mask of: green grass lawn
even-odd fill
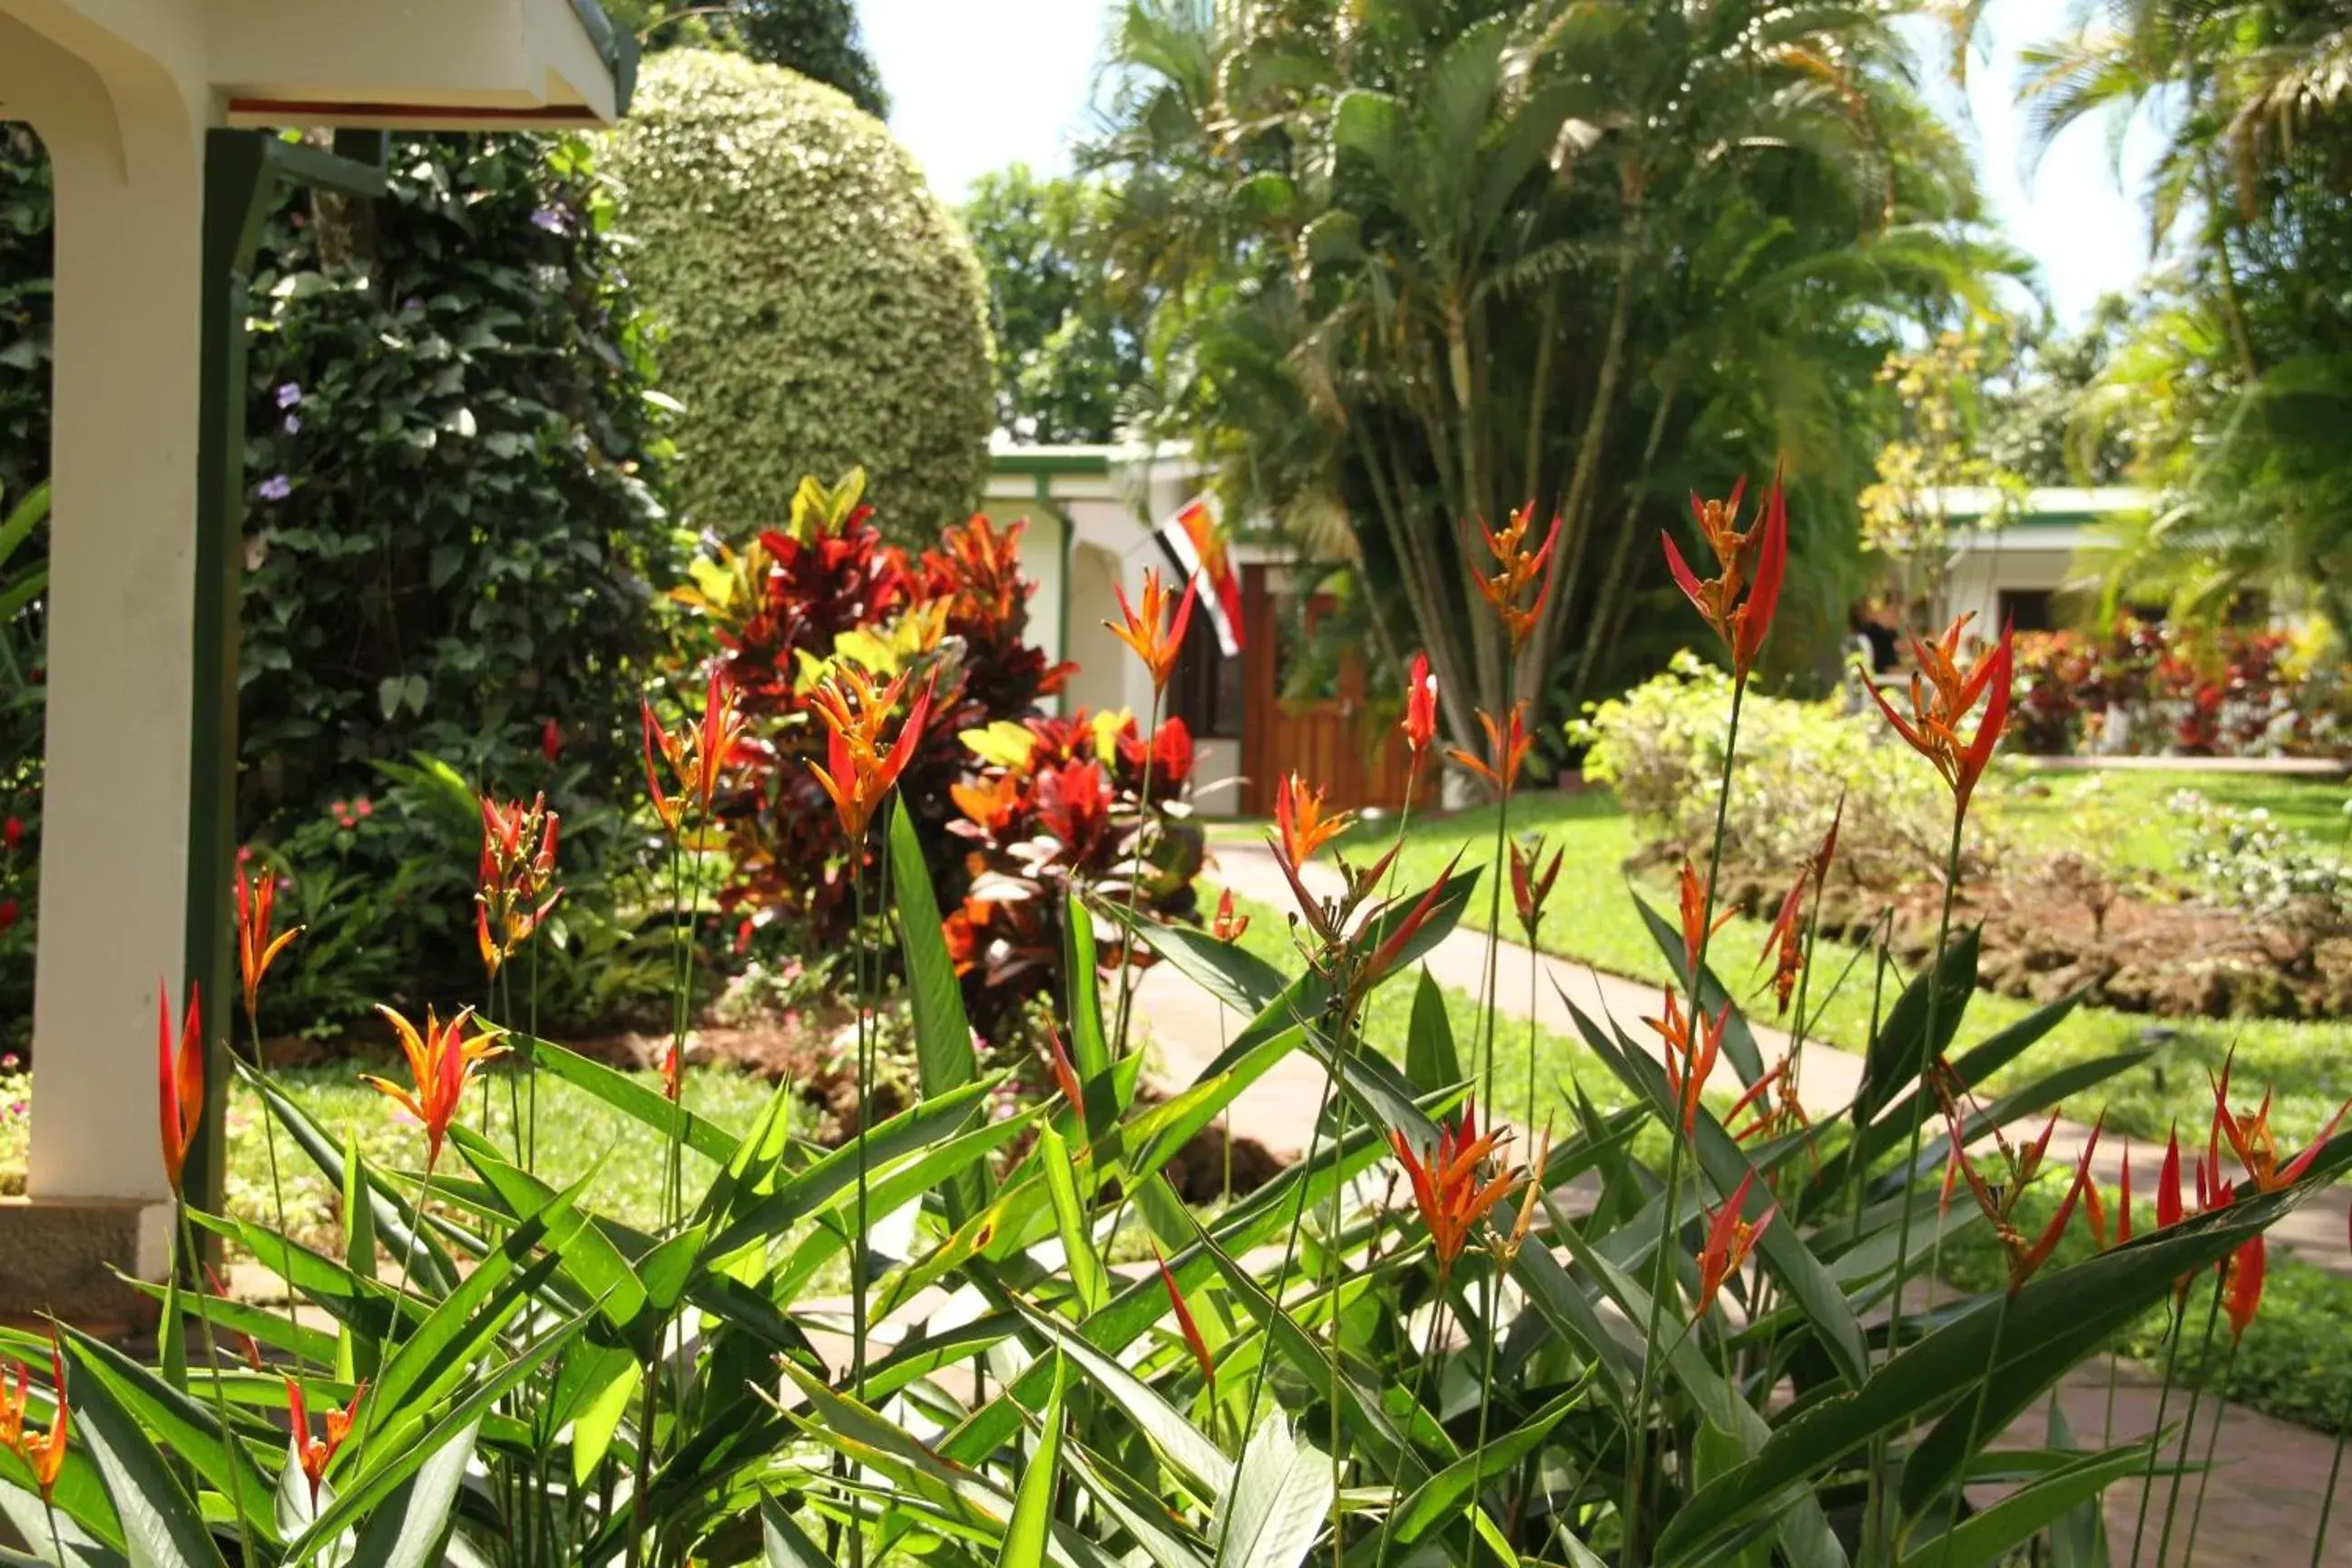
[[[654,1131],[568,1084],[543,1077],[539,1089],[537,1167],[540,1175],[562,1187],[593,1173],[583,1207],[635,1226],[651,1228],[659,1219],[667,1144]],[[354,1139],[367,1159],[388,1172],[421,1172],[425,1156],[421,1130],[382,1095],[358,1081],[356,1066],[291,1068],[272,1073],[285,1093],[337,1140]],[[229,1137],[228,1202],[230,1212],[257,1220],[274,1221],[265,1110],[242,1083],[233,1086],[227,1110]],[[289,1228],[312,1245],[331,1245],[339,1239],[338,1195],[280,1127],[276,1140]],[[730,1070],[690,1068],[684,1077],[683,1098],[688,1107],[730,1131],[742,1131],[773,1091],[771,1086]],[[504,1075],[492,1078],[487,1125],[478,1089],[459,1120],[507,1148],[512,1142]],[[689,1152],[683,1165],[683,1182],[688,1205],[698,1200],[712,1174],[709,1163]],[[657,1075],[647,1073],[642,1080],[657,1088]]]
[[[2193,790],[2220,805],[2266,810],[2284,826],[2327,848],[2347,848],[2347,803],[2352,795],[2342,783],[2288,776],[2218,773],[2052,772],[2020,768],[2000,770],[2001,787],[1993,798],[2000,825],[2020,846],[2053,850],[2094,834],[2115,863],[2168,875],[2178,871],[2182,820],[2167,805],[2181,790]]]
[[[2109,1123],[2132,1133],[2160,1138],[2172,1117],[2201,1126],[2210,1110],[2205,1075],[2235,1045],[2240,1084],[2275,1087],[2274,1123],[2285,1137],[2303,1138],[2315,1131],[2352,1091],[2352,1022],[2294,1023],[2262,1020],[2162,1020],[2097,1009],[2079,1009],[2010,1072],[2008,1085],[2073,1062],[2134,1048],[2153,1026],[2168,1035],[2157,1057],[2105,1087]],[[1513,833],[1543,832],[1566,853],[1560,878],[1538,937],[1543,950],[1638,980],[1664,984],[1670,973],[1633,908],[1623,867],[1636,847],[1633,825],[1609,794],[1598,791],[1524,798],[1512,808]],[[1400,881],[1416,887],[1434,879],[1458,850],[1465,866],[1485,866],[1492,851],[1496,817],[1491,807],[1414,819],[1400,865]],[[1856,953],[1853,949],[1824,942],[1815,972],[1816,1038],[1858,1050],[1870,1034],[1872,964],[1859,962],[1844,987],[1821,1004],[1821,991]],[[2341,789],[2230,775],[2173,774],[2156,781],[2128,776],[2133,788],[2148,787],[2152,819],[2172,789],[2239,790],[2238,799],[2295,802],[2296,822],[2327,826]],[[1711,963],[1736,988],[1745,989],[1764,945],[1765,922],[1736,916],[1715,939]],[[1965,1046],[2029,1014],[2032,1005],[1981,992],[1974,997],[1960,1038]],[[2036,796],[2015,813],[2021,837],[2062,832],[2063,817]],[[1673,889],[1663,879],[1633,883],[1633,889],[1670,913]],[[1489,905],[1484,889],[1471,902],[1465,924],[1485,930]],[[1377,823],[1358,830],[1356,849],[1392,829]],[[1563,1063],[1575,1063],[1581,1051],[1563,1042]],[[2087,1120],[2096,1104],[2068,1108]],[[2146,831],[2160,837],[2164,824],[2151,820]],[[1506,900],[1506,931],[1517,934]],[[1770,1022],[1768,1002],[1756,1008],[1761,1021]],[[2314,789],[2310,800],[2288,791]]]

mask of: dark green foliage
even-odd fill
[[[433,137],[394,143],[390,196],[370,207],[289,194],[268,224],[254,279],[238,832],[296,874],[292,900],[317,926],[276,976],[289,1027],[351,1017],[371,1002],[477,995],[469,880],[478,828],[449,798],[457,781],[506,794],[546,789],[566,818],[565,861],[583,868],[565,905],[574,952],[601,944],[593,974],[554,961],[552,1015],[575,1018],[628,1005],[627,931],[614,926],[634,858],[611,791],[632,775],[635,695],[663,645],[656,595],[676,565],[671,535],[649,487],[666,455],[646,337],[611,229],[611,205],[579,139]],[[9,331],[40,317],[45,272],[46,167],[19,139],[0,166],[0,311]],[[0,338],[0,477],[7,489],[47,468],[46,351],[29,375]],[[384,772],[419,753],[444,759],[454,774],[396,784]]]
[[[1069,178],[1040,179],[1024,163],[976,180],[961,216],[986,275],[996,356],[998,424],[1020,440],[1050,443],[1109,441],[1120,422],[1122,398],[1132,394],[1143,377],[1147,309],[1116,291],[1103,229],[1113,199],[1099,184]]]
[[[905,542],[928,541],[970,514],[986,475],[992,410],[988,333],[980,269],[954,224],[925,188],[919,170],[883,128],[835,94],[788,72],[722,54],[678,49],[646,62],[632,118],[605,142],[607,163],[623,185],[623,226],[642,242],[632,272],[667,334],[661,356],[665,387],[684,403],[675,490],[686,521],[734,540],[783,521],[800,478],[866,468],[869,498]]]
[[[47,470],[48,382],[51,353],[51,287],[53,206],[50,172],[37,138],[22,124],[0,124],[0,500],[22,497]]]

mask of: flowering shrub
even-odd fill
[[[698,563],[680,600],[705,616],[719,646],[718,664],[740,696],[752,735],[719,813],[735,866],[727,898],[754,930],[779,922],[793,942],[826,948],[845,942],[856,921],[835,808],[820,776],[829,742],[812,706],[828,673],[842,668],[884,680],[914,672],[929,710],[897,783],[925,847],[927,865],[974,992],[971,1005],[993,1017],[1060,975],[1061,899],[1074,881],[1124,888],[1123,855],[1138,814],[1146,752],[1131,718],[1047,718],[1039,710],[1068,674],[1026,639],[1031,584],[1019,574],[1020,522],[1002,529],[978,515],[917,556],[887,543],[856,472],[835,488],[804,480],[787,525]],[[1145,909],[1186,915],[1202,858],[1197,835],[1160,834],[1140,895]],[[1154,815],[1179,797],[1191,771],[1192,743],[1181,722],[1155,735]]]
[[[2232,756],[2352,755],[2352,681],[2340,660],[2297,634],[2267,630],[2192,631],[2125,616],[2105,637],[2069,631],[2021,634],[2017,639],[2021,734],[2025,748],[2040,755],[2094,750]]]
[[[21,1193],[29,1152],[31,1077],[19,1055],[0,1049],[0,1196]]]
[[[1839,858],[1842,877],[1873,889],[1901,886],[1940,858],[1949,827],[1934,775],[1887,764],[1881,723],[1845,711],[1836,701],[1809,702],[1751,694],[1743,700],[1738,762],[1732,771],[1723,847],[1727,862],[1748,868],[1791,866],[1808,855],[1844,803]],[[1585,778],[1611,785],[1648,843],[1674,854],[1703,852],[1716,832],[1715,783],[1723,773],[1732,676],[1685,650],[1660,674],[1619,698],[1593,705],[1568,728],[1571,742],[1586,745]]]

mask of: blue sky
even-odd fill
[[[892,128],[921,162],[942,196],[958,201],[973,176],[1018,160],[1048,173],[1067,168],[1071,145],[1085,131],[1110,0],[858,0],[866,37],[894,101]],[[2017,49],[2052,26],[2062,8],[2051,0],[1995,0],[1988,17],[1984,53],[1970,60],[1966,108],[1984,187],[2011,239],[2040,263],[2043,288],[2062,321],[2077,321],[2104,291],[2131,288],[2147,266],[2146,220],[2136,193],[2155,137],[2141,125],[2124,144],[2125,185],[2119,186],[2105,126],[2079,125],[2058,142],[2029,176],[2021,163],[2024,121],[2012,103]],[[1939,59],[1929,73],[1948,109],[1958,108],[1961,95],[1946,88]]]

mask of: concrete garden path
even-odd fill
[[[2265,1568],[2307,1563],[2333,1454],[2331,1438],[2232,1405],[2221,1420],[2217,1457],[2197,1542],[2197,1562]],[[1657,989],[1506,942],[1496,955],[1501,1013],[1515,1021],[1528,1017],[1531,979],[1537,1022],[1571,1040],[1578,1036],[1562,994],[1590,1016],[1606,1013],[1654,1056],[1657,1037],[1637,1022],[1658,1009]],[[1138,1015],[1153,1045],[1155,1072],[1171,1088],[1191,1082],[1244,1022],[1169,965],[1149,970],[1138,985]],[[1237,1099],[1232,1111],[1232,1134],[1257,1141],[1280,1158],[1299,1157],[1322,1096],[1323,1076],[1309,1059],[1295,1057],[1281,1063]],[[2273,1230],[2273,1237],[2315,1265],[2352,1275],[2352,1246],[2347,1246],[2352,1195],[2339,1185],[2317,1195]],[[1851,1103],[1862,1073],[1858,1056],[1808,1042],[1798,1065],[1801,1094],[1809,1116],[1834,1116]],[[1270,853],[1259,845],[1217,845],[1213,877],[1223,886],[1279,910],[1292,908],[1293,897]],[[1439,984],[1476,997],[1484,986],[1488,945],[1485,934],[1464,927],[1448,935],[1423,961]],[[2114,1440],[2126,1443],[2155,1429],[2159,1380],[2137,1363],[2122,1362],[2116,1380]],[[2095,1443],[2106,1429],[2107,1363],[2095,1361],[2063,1382],[2059,1395],[2079,1444]],[[2162,1146],[2103,1135],[2093,1165],[2112,1190],[2128,1141],[2137,1194],[2150,1193]],[[2129,1549],[2139,1491],[2137,1481],[2110,1487],[2106,1499],[2110,1543],[2119,1567]],[[2333,1525],[2325,1564],[2352,1568],[2352,1516]],[[2074,1159],[2089,1128],[2063,1121],[2052,1142],[2053,1158]],[[2006,1441],[2021,1446],[2043,1442],[2045,1416],[2038,1411],[2014,1426]],[[1768,1063],[1788,1055],[1788,1036],[1759,1025],[1754,1034]],[[1340,888],[1337,871],[1318,862],[1305,874],[1310,890],[1325,895]],[[2191,1452],[2202,1454],[2217,1402],[2200,1403]],[[2154,1525],[2133,1568],[2158,1568]],[[1727,1066],[1719,1066],[1711,1088],[1736,1093],[1740,1085]],[[2179,1531],[2184,1533],[2194,1478],[2185,1482]],[[2169,1568],[2184,1568],[2183,1542],[2174,1540]],[[2165,1418],[2178,1426],[2186,1401],[2176,1396]],[[2150,1513],[2160,1521],[2164,1500],[2157,1498]]]

